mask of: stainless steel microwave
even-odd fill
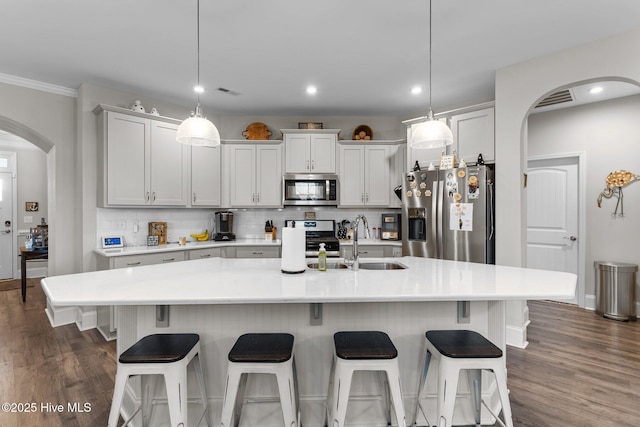
[[[337,206],[338,202],[338,176],[333,174],[287,174],[283,176],[283,205],[288,206]]]

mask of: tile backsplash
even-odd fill
[[[101,237],[112,235],[122,235],[126,246],[145,246],[148,232],[148,223],[158,221],[167,222],[168,242],[177,242],[179,237],[186,236],[190,240],[189,234],[196,233],[202,233],[205,229],[215,232],[215,220],[214,213],[223,209],[141,209],[97,208],[97,226],[96,247],[100,246]],[[363,214],[367,217],[370,228],[381,227],[381,213],[399,213],[400,209],[364,209],[312,208],[288,207],[279,209],[228,209],[234,213],[234,232],[238,238],[254,238],[261,239],[264,235],[264,225],[267,220],[271,220],[278,229],[277,238],[281,238],[281,230],[284,225],[284,221],[290,219],[303,219],[306,211],[316,212],[316,219],[331,219],[337,222],[345,219],[352,221],[358,214]]]

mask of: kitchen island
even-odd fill
[[[233,259],[213,258],[168,264],[92,272],[45,278],[41,283],[50,303],[56,306],[75,305],[118,305],[118,354],[144,335],[156,332],[194,332],[200,334],[209,402],[214,423],[219,420],[226,372],[226,355],[239,335],[248,332],[290,332],[296,337],[295,347],[301,398],[302,421],[305,426],[322,426],[332,352],[332,336],[335,331],[373,329],[387,331],[398,349],[404,398],[408,420],[413,418],[425,331],[432,329],[472,329],[485,335],[500,347],[505,348],[505,301],[529,299],[568,299],[574,295],[576,278],[573,274],[500,266],[410,257],[364,260],[360,262],[397,262],[408,268],[396,270],[331,270],[320,272],[310,269],[294,276],[280,272],[280,259]],[[348,420],[357,420],[362,425],[378,425],[377,421],[384,422],[379,402],[371,397],[373,388],[369,377],[361,376],[354,379],[351,391],[360,397],[349,408]],[[259,405],[247,405],[243,425],[255,425],[256,419],[267,420],[267,425],[277,425],[280,405],[267,400],[275,395],[275,389],[267,382],[253,383],[247,385],[248,396]],[[490,405],[496,405],[492,382],[486,381],[483,392]],[[138,391],[132,387],[124,408],[125,413],[131,411]],[[468,317],[459,318],[458,301],[470,301]],[[424,397],[427,409],[435,396],[435,386],[429,383]],[[465,382],[461,382],[460,397],[465,398]],[[466,413],[461,409],[459,418],[466,421]]]

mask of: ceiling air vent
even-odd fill
[[[567,89],[552,94],[538,103],[535,108],[547,107],[548,106],[571,102],[574,100],[571,91]]]
[[[226,88],[220,87],[216,89],[219,91],[230,95],[232,95],[236,96],[240,95],[240,93]]]

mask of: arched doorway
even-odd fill
[[[17,252],[20,245],[20,239],[25,240],[30,228],[48,222],[50,217],[50,201],[54,199],[51,187],[47,183],[53,174],[49,166],[48,154],[55,147],[47,138],[11,119],[0,116],[0,149],[2,160],[0,171],[2,213],[2,250],[0,255],[1,279],[14,279],[19,277]],[[46,266],[36,266],[36,275],[45,275]]]

